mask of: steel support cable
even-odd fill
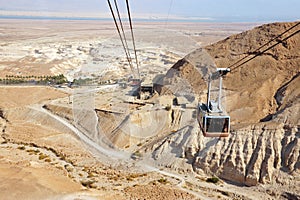
[[[122,21],[118,7],[117,2],[118,1],[114,0],[114,2],[117,13],[119,21],[123,36],[125,45],[126,46],[127,54],[129,55],[130,63],[129,63],[132,68],[133,68],[132,60],[131,57],[127,41],[126,36],[124,31],[124,27]]]
[[[168,11],[167,20],[166,18],[165,28],[167,28],[167,25],[169,21],[169,18],[171,10],[173,4],[173,0],[171,0],[170,3]]]
[[[107,0],[109,7],[111,11],[112,17],[113,15],[114,22],[118,32],[120,39],[126,55],[128,61],[131,69],[132,73],[134,73],[134,70],[132,65],[130,65],[131,61],[131,60],[127,52],[122,36],[117,22],[112,6],[110,2],[110,0]]]
[[[269,44],[283,35],[289,31],[293,29],[299,25],[300,23],[299,21],[298,23],[288,29],[274,38],[268,41],[268,42],[261,46],[253,52],[258,52],[260,50],[264,47],[268,45]],[[247,55],[229,66],[228,68],[230,68],[234,66],[244,60],[250,56],[251,55]],[[237,67],[232,68],[234,69]]]
[[[231,71],[235,70],[241,66],[245,64],[258,56],[261,55],[267,51],[273,48],[284,41],[287,40],[300,32],[300,30],[299,30],[295,32],[281,40],[269,47],[261,52],[257,53],[256,55],[245,61],[235,67],[231,69]]]
[[[134,51],[136,63],[138,75],[138,79],[140,79],[139,65],[138,62],[137,56],[135,43],[133,31],[132,25],[132,21],[131,18],[129,5],[128,0],[126,0],[127,8],[128,16],[130,25],[131,33],[133,44]]]

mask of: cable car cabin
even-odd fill
[[[198,106],[198,122],[200,126],[205,137],[228,137],[230,132],[230,116],[222,113],[210,113],[206,111],[209,109],[207,109],[205,104],[203,104]]]
[[[141,80],[136,78],[133,78],[128,81],[132,82],[129,84],[134,87],[137,86],[135,87],[140,87],[141,83]]]
[[[203,133],[205,137],[225,137],[229,136],[230,130],[230,116],[223,111],[221,99],[222,93],[222,76],[224,76],[231,70],[227,68],[217,68],[216,72],[215,72],[210,75],[208,84],[207,103],[205,104],[198,104],[198,121]],[[218,86],[212,87],[212,81],[219,81]]]

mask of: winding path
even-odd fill
[[[43,108],[42,105],[34,105],[29,107],[30,108],[36,111],[41,112],[58,121],[75,133],[80,139],[82,141],[90,148],[91,148],[97,151],[97,154],[93,151],[94,156],[99,157],[99,156],[103,158],[111,160],[112,162],[116,162],[117,159],[120,162],[137,162],[135,161],[130,158],[131,154],[127,152],[121,151],[116,150],[111,148],[105,148],[98,143],[97,143],[93,141],[82,132],[79,130],[68,121],[58,116]],[[167,171],[164,171],[143,162],[143,160],[139,160],[141,161],[138,161],[135,166],[136,166],[143,170],[147,172],[156,172],[169,177],[177,179],[180,181],[177,187],[186,192],[192,194],[196,197],[202,199],[211,199],[199,193],[188,189],[183,187],[185,183],[185,178],[177,174],[171,173]]]
[[[93,141],[87,136],[82,132],[75,127],[68,121],[58,116],[43,108],[42,107],[41,105],[36,105],[34,106],[30,106],[31,109],[47,114],[47,115],[63,124],[63,125],[67,127],[77,135],[80,139],[81,140],[87,145],[98,151],[102,155],[110,158],[115,160],[118,159],[125,160],[129,160],[130,158],[130,154],[125,152],[119,151],[117,151],[113,149],[107,149],[103,147],[97,143]]]

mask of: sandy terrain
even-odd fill
[[[122,46],[116,31],[112,22],[82,21],[38,21],[0,20],[0,35],[1,39],[0,48],[0,54],[1,58],[0,65],[0,77],[3,78],[7,75],[20,75],[24,76],[33,75],[37,76],[44,75],[56,75],[62,73],[71,80],[75,78],[82,78],[94,76],[99,77],[111,72],[111,78],[118,79],[131,75]],[[164,73],[168,69],[181,57],[202,45],[208,44],[214,42],[231,34],[239,32],[255,25],[253,24],[212,24],[201,23],[197,24],[159,23],[137,23],[135,33],[141,72],[147,72],[150,66],[152,69],[152,73]],[[102,76],[101,81],[106,81]],[[131,44],[130,39],[127,43]]]
[[[165,183],[156,180],[165,180],[160,173],[148,173],[146,177],[140,173],[121,172],[100,163],[108,163],[104,160],[100,161],[96,157],[103,159],[103,155],[98,155],[97,151],[79,141],[73,131],[45,114],[37,111],[31,107],[47,104],[62,105],[66,106],[64,113],[69,113],[69,120],[74,116],[68,110],[74,108],[69,103],[69,97],[74,91],[61,91],[43,87],[26,87],[10,86],[1,88],[1,126],[3,130],[0,159],[1,175],[1,188],[6,191],[1,194],[1,199],[61,199],[135,199],[140,197],[150,199],[193,199],[192,191],[183,191],[176,189],[176,180],[171,178]],[[58,74],[62,73],[71,79],[90,77],[96,73],[98,77],[104,74],[102,80],[114,78],[119,79],[130,74],[123,54],[123,50],[111,22],[89,22],[31,21],[1,20],[0,27],[1,46],[0,51],[1,78],[11,75],[27,76],[32,75],[36,76]],[[137,26],[136,35],[142,71],[149,73],[149,66],[151,66],[150,74],[163,73],[182,56],[196,48],[203,43],[212,42],[250,26],[251,24],[236,24],[232,26],[224,26],[220,32],[216,25],[204,24],[195,25],[191,24],[175,24],[169,23],[166,31],[165,28],[166,24],[145,24],[139,23]],[[107,107],[107,103],[113,95],[105,89],[102,94],[107,94],[107,99],[99,98],[98,103],[99,108]],[[184,41],[186,46],[176,44],[172,40]],[[75,101],[84,102],[81,97],[70,99]],[[116,74],[116,69],[122,71]],[[112,76],[108,73],[112,69]],[[18,191],[14,190],[16,184]],[[109,67],[108,72],[104,71]],[[86,189],[91,187],[95,189]]]
[[[59,88],[28,86],[0,86],[0,129],[2,133],[0,139],[0,188],[6,192],[0,194],[0,199],[167,199],[274,199],[297,198],[299,180],[297,153],[299,147],[294,129],[288,134],[282,126],[278,126],[273,130],[271,125],[259,125],[243,129],[242,135],[235,131],[230,139],[209,139],[202,136],[196,123],[193,119],[195,115],[196,99],[179,98],[179,102],[184,101],[185,107],[177,106],[169,108],[173,101],[173,96],[161,96],[157,94],[149,100],[138,100],[131,95],[133,88],[129,86],[125,88],[115,83],[119,80],[126,81],[131,74],[120,43],[111,22],[61,21],[32,21],[0,20],[0,78],[4,78],[8,75],[33,76],[64,74],[70,79],[91,78],[94,85],[76,88]],[[256,24],[154,23],[137,23],[135,32],[141,69],[144,78],[152,79],[158,74],[165,74],[181,58],[199,47],[213,43],[233,34],[252,28]],[[294,105],[298,78],[279,90],[292,98],[283,98],[282,109]],[[254,162],[249,162],[252,167],[245,183],[239,180],[245,167],[240,162],[251,158]],[[289,171],[273,170],[272,166],[281,168],[276,159],[279,149],[283,149],[285,167],[290,167]],[[215,184],[206,180],[216,175],[224,179]],[[268,130],[272,130],[272,147],[267,146]],[[182,72],[189,74],[193,69],[193,64],[189,64]],[[238,151],[240,144],[245,144],[245,153],[229,153]],[[225,177],[234,176],[234,184]],[[191,86],[199,86],[195,79]],[[262,142],[262,151],[257,144]],[[279,114],[278,119],[286,117]],[[288,138],[281,141],[276,138]],[[110,84],[97,85],[101,82]],[[268,151],[276,152],[269,155]],[[231,106],[230,111],[236,111]],[[260,155],[257,160],[254,155]],[[268,177],[268,171],[273,173]],[[244,187],[248,184],[253,187]],[[258,112],[259,117],[264,116]]]
[[[1,127],[3,128],[0,147],[1,151],[0,159],[1,175],[1,187],[5,192],[0,194],[2,199],[44,199],[128,199],[131,195],[133,199],[136,194],[131,188],[138,184],[151,184],[148,189],[140,189],[144,191],[156,190],[156,184],[163,184],[156,181],[161,178],[161,175],[152,173],[142,174],[135,172],[128,172],[115,169],[100,163],[107,163],[107,161],[98,159],[103,159],[103,155],[80,141],[70,129],[54,119],[44,114],[29,107],[35,104],[37,105],[45,103],[45,97],[38,94],[48,89],[46,100],[64,97],[66,93],[48,88],[39,87],[23,88],[29,91],[31,95],[35,96],[36,102],[31,99],[19,98],[16,102],[15,106],[5,107],[1,106],[5,113],[5,119],[1,118]],[[19,87],[2,88],[1,94],[6,97],[8,101],[15,99],[16,97],[10,94],[19,92]],[[174,191],[174,193],[187,199],[189,195],[185,192],[172,188],[172,184],[167,184],[161,187],[168,191]],[[149,199],[158,199],[161,194],[157,193]],[[15,184],[18,188],[18,191],[15,190]],[[27,96],[27,92],[22,94]]]

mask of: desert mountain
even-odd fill
[[[224,84],[226,95],[226,102],[227,110],[231,115],[233,122],[244,123],[256,123],[268,116],[275,114],[279,108],[279,99],[284,99],[283,92],[279,92],[279,89],[286,90],[283,88],[293,87],[297,85],[299,73],[300,55],[300,34],[297,34],[293,37],[285,41],[280,40],[294,32],[299,31],[299,25],[285,34],[283,36],[264,48],[265,49],[279,40],[280,44],[233,71],[226,77]],[[293,23],[277,23],[264,25],[242,33],[228,37],[224,40],[197,50],[191,53],[179,61],[169,70],[161,84],[163,87],[158,88],[158,91],[163,94],[170,92],[170,87],[174,94],[182,90],[191,92],[198,97],[206,93],[206,85],[205,81],[209,73],[216,67],[228,67],[240,59],[246,56],[250,57],[260,52],[255,52],[255,50],[294,25],[299,22]],[[292,99],[297,100],[298,92],[288,93],[289,105]],[[181,82],[187,83],[184,87]],[[299,119],[299,115],[294,117]],[[294,91],[292,88],[288,91]]]
[[[256,58],[229,73],[224,80],[224,87],[226,94],[226,107],[232,119],[233,129],[228,138],[203,138],[196,121],[188,123],[178,131],[170,135],[148,147],[146,151],[153,150],[152,156],[163,165],[173,168],[180,168],[187,166],[186,170],[192,170],[188,167],[189,163],[194,171],[214,174],[227,180],[248,185],[255,185],[259,183],[287,185],[299,195],[299,185],[300,153],[299,133],[300,127],[300,104],[299,100],[300,94],[300,67],[300,32],[287,40],[283,41],[284,38],[293,33],[300,30],[300,24],[269,45],[265,49],[277,42],[281,43],[263,54],[254,51],[283,32],[299,22],[292,23],[276,23],[263,25],[237,35],[233,35],[221,41],[201,49],[196,50],[177,62],[157,84],[157,89],[161,96],[173,94],[177,96],[181,93],[193,95],[197,100],[202,101],[206,93],[206,82],[208,74],[217,67],[227,67],[244,57],[259,54]],[[186,158],[184,162],[178,158]]]
[[[281,43],[280,44],[252,60],[231,73],[225,81],[225,86],[228,90],[233,91],[228,99],[230,103],[228,105],[228,110],[236,121],[243,122],[257,122],[265,117],[269,115],[275,114],[278,110],[280,103],[275,99],[297,99],[299,96],[296,91],[279,97],[279,89],[285,85],[285,88],[289,87],[293,90],[297,82],[299,87],[299,79],[295,78],[299,75],[300,70],[299,66],[300,62],[300,33],[285,41],[280,40],[292,33],[300,30],[299,25],[276,40]],[[217,66],[223,67],[229,66],[236,61],[244,56],[258,54],[255,50],[270,40],[299,22],[293,23],[277,23],[264,25],[238,35],[232,36],[222,41],[205,48],[214,59]],[[298,116],[293,117],[300,119],[298,111]],[[289,103],[290,107],[292,102]]]

